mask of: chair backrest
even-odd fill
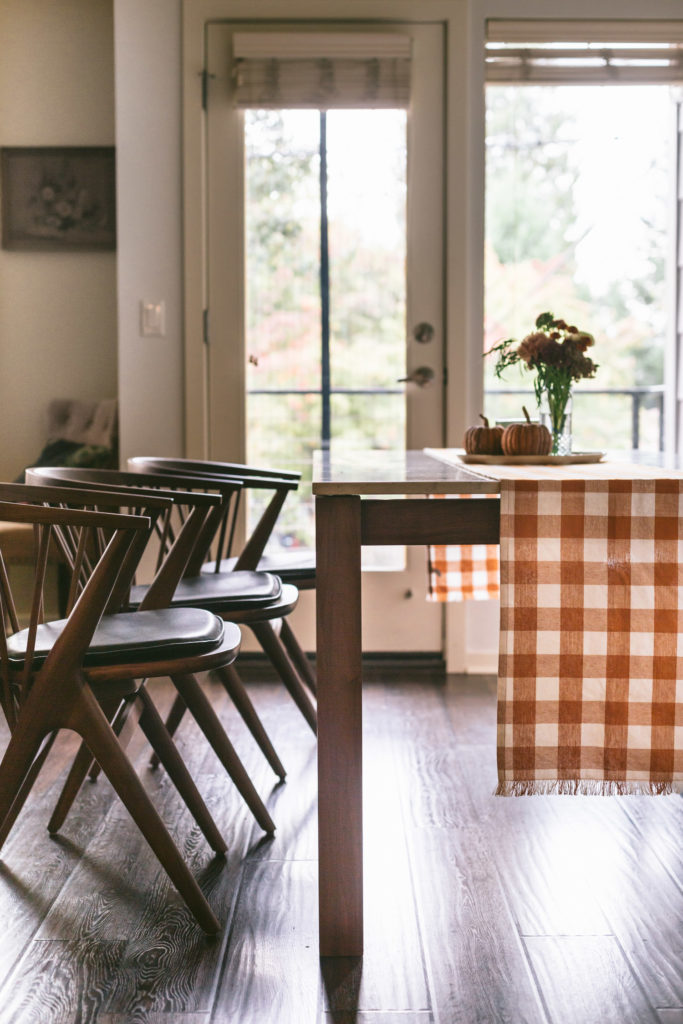
[[[148,473],[163,472],[174,475],[188,484],[193,480],[203,480],[216,486],[224,486],[237,481],[242,491],[250,489],[270,493],[258,522],[243,546],[233,567],[237,570],[251,570],[256,569],[274,528],[288,494],[298,488],[301,473],[249,467],[239,464],[199,460],[146,457],[135,457],[128,460],[128,468],[134,472]],[[216,572],[220,572],[222,563],[233,555],[239,506],[236,502],[229,524],[226,518],[223,529],[217,534],[212,556],[206,551],[206,559],[213,557]]]
[[[164,500],[163,512],[154,518],[153,531],[157,546],[155,554],[155,577],[144,599],[144,608],[162,607],[168,604],[180,578],[198,574],[214,536],[233,515],[232,508],[239,501],[240,483],[236,482],[225,483],[220,486],[201,480],[191,480],[187,488],[179,477],[170,475],[129,473],[113,470],[54,468],[40,468],[27,471],[27,481],[31,484],[49,484],[76,489],[86,487],[93,493],[107,492],[121,503],[138,507],[152,500]]]
[[[8,652],[7,637],[20,630],[18,608],[4,561],[0,550],[0,702],[11,730],[16,722],[19,707],[28,695],[35,672],[34,659],[37,628],[45,619],[45,586],[49,547],[60,531],[68,531],[74,538],[81,558],[74,566],[74,575],[83,579],[83,557],[86,551],[100,551],[91,561],[90,568],[71,607],[67,621],[41,669],[51,679],[75,670],[80,663],[96,628],[109,603],[137,539],[146,536],[151,528],[151,520],[145,516],[93,511],[89,509],[45,506],[39,498],[26,493],[9,502],[4,496],[11,485],[25,492],[36,490],[23,485],[0,484],[0,522],[33,524],[36,538],[35,554],[25,653],[19,666],[13,665]]]
[[[265,467],[258,467],[246,465],[240,463],[182,458],[162,457],[135,457],[128,460],[129,469],[135,471],[135,467],[154,464],[159,471],[187,473],[208,473],[220,476],[234,476],[240,478],[256,477],[289,480],[298,485],[301,478],[301,472]]]
[[[46,485],[41,482],[39,486],[26,484],[0,483],[0,501],[17,502],[66,509],[81,509],[146,516],[152,528],[161,515],[167,515],[172,503],[170,499],[157,494],[148,496],[139,493],[134,500],[122,500],[122,494],[87,488],[83,486]],[[52,529],[52,544],[60,553],[62,563],[69,569],[69,591],[65,611],[69,613],[110,539],[107,531],[94,529],[82,533],[66,523]],[[120,566],[112,587],[110,611],[118,610],[125,601],[139,562],[149,542],[150,530],[136,536]],[[37,534],[34,538],[34,559],[37,548]]]

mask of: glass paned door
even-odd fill
[[[275,540],[280,553],[314,544],[314,514],[310,488],[311,454],[318,447],[419,448],[443,443],[443,38],[441,25],[393,25],[392,31],[410,36],[412,76],[410,109],[236,109],[231,79],[232,27],[227,24],[209,25],[207,58],[210,81],[207,120],[206,282],[210,329],[207,351],[206,406],[207,447],[210,457],[298,469],[304,476],[301,499],[286,509]],[[393,571],[364,573],[365,649],[440,651],[442,639],[442,610],[426,602],[425,549],[408,549],[396,565],[396,552],[389,548],[371,552],[371,568]],[[306,648],[315,646],[311,594],[302,596],[296,629]],[[433,381],[426,387],[402,381],[424,365]],[[421,322],[432,325],[427,344],[416,339],[414,327]]]
[[[313,498],[308,483],[314,449],[376,448],[393,451],[404,447],[406,432],[405,387],[397,381],[406,374],[406,112],[402,110],[257,110],[245,110],[246,242],[247,321],[246,326],[247,462],[257,465],[300,465],[306,482],[282,514],[270,546],[280,550],[314,546]],[[365,564],[403,566],[400,550],[371,553]],[[256,499],[249,515],[259,514]]]

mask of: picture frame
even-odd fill
[[[0,182],[3,249],[19,251],[113,251],[116,247],[115,149],[111,147],[60,146],[56,147],[1,147],[0,152]]]

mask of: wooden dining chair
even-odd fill
[[[249,466],[237,463],[164,457],[134,457],[128,460],[128,468],[135,472],[163,472],[186,477],[197,476],[215,480],[239,480],[243,493],[250,489],[269,494],[260,518],[238,554],[233,551],[235,530],[225,530],[218,536],[212,552],[207,552],[200,571],[208,574],[250,569],[274,573],[285,583],[295,585],[299,591],[316,589],[315,552],[309,550],[272,554],[266,553],[266,548],[288,495],[298,488],[301,476],[299,472]],[[313,695],[318,691],[314,668],[299,643],[289,622],[284,619],[280,633],[280,638],[291,660]]]
[[[194,600],[194,595],[201,592],[207,595],[235,585],[231,578],[236,573],[248,571],[262,571],[263,552],[288,494],[297,487],[300,474],[257,469],[231,464],[235,473],[211,473],[201,469],[205,465],[219,466],[194,460],[138,457],[129,460],[129,469],[139,473],[162,472],[172,473],[186,487],[199,480],[218,489],[239,482],[242,493],[250,488],[270,492],[270,497],[255,528],[238,556],[231,556],[235,536],[238,510],[236,505],[231,522],[203,546],[198,546],[195,557],[184,581],[182,599]],[[238,616],[234,620],[249,626],[295,700],[310,727],[317,733],[317,718],[314,706],[300,685],[302,680],[314,697],[316,693],[315,673],[290,626],[287,617],[293,606],[280,615],[279,632],[272,628],[273,615],[259,620]],[[287,582],[296,578],[291,570],[283,581],[286,593],[292,593],[295,587],[298,601],[299,583]],[[180,709],[175,709],[167,721],[168,730],[173,731],[175,712]],[[189,580],[197,574],[201,579]],[[176,599],[181,600],[180,587]]]
[[[0,521],[31,523],[36,531],[36,553],[28,624],[23,629],[1,551],[0,557],[0,681],[0,702],[10,728],[10,738],[0,765],[0,822],[4,836],[18,815],[59,729],[74,730],[89,748],[200,926],[210,934],[221,927],[112,730],[106,711],[121,700],[137,700],[141,705],[140,722],[156,740],[165,730],[140,680],[177,671],[194,672],[221,666],[235,659],[240,643],[239,629],[197,608],[191,618],[166,609],[128,614],[111,614],[107,611],[118,587],[125,584],[146,533],[151,529],[150,517],[34,504],[26,492],[22,504],[0,500]],[[49,548],[60,530],[77,538],[78,556],[73,570],[68,617],[58,621],[44,621],[46,571]],[[225,845],[206,808],[197,819],[214,849],[225,850]],[[172,754],[173,742],[168,737],[159,750],[177,780],[182,762]],[[194,810],[203,803],[195,789],[191,801]]]
[[[178,489],[161,489],[166,482],[166,478],[156,478],[148,488],[115,486],[113,480],[121,480],[128,475],[108,470],[62,470],[42,467],[27,470],[27,485],[46,501],[57,500],[72,504],[86,500],[99,509],[122,506],[149,509],[163,502],[163,514],[154,518],[152,544],[160,538],[165,539],[166,553],[163,559],[156,559],[156,571],[153,582],[147,586],[144,601],[134,603],[142,611],[165,609],[207,520],[219,516],[222,496],[202,491],[185,492]],[[275,825],[206,695],[193,674],[180,668],[177,672],[168,673],[185,707],[190,711],[261,828],[271,835]],[[61,826],[88,772],[95,779],[98,765],[91,766],[88,751],[80,750],[51,818],[49,829],[56,830]],[[128,573],[125,586],[118,586],[113,599],[117,611],[131,609],[132,573]],[[59,539],[66,562],[72,566],[77,556],[76,538],[62,534]],[[116,712],[114,726],[118,732],[124,727],[130,708],[124,703]],[[219,673],[230,666],[226,664],[215,668]],[[155,761],[161,761],[160,753],[155,749]],[[106,481],[106,486],[98,481],[101,474]],[[261,726],[267,742],[273,747]]]
[[[271,574],[243,571],[232,574],[227,584],[223,579],[213,583],[196,574],[203,559],[196,553],[208,549],[214,535],[224,529],[239,483],[229,482],[217,487],[199,480],[184,481],[177,476],[128,474],[109,470],[75,470],[63,468],[39,468],[27,471],[27,481],[75,487],[107,488],[122,494],[153,490],[161,486],[176,496],[175,518],[164,522],[156,531],[157,552],[165,552],[161,561],[168,557],[169,545],[177,543],[176,535],[185,525],[193,494],[201,496],[197,500],[219,503],[194,534],[179,571],[155,580],[151,587],[143,583],[131,588],[129,599],[131,606],[207,607],[231,621],[247,625],[258,631],[262,624],[286,615],[295,607],[298,595],[294,587],[283,588],[279,580]],[[278,778],[285,779],[285,769],[233,664],[216,673]],[[294,669],[286,660],[282,647],[266,632],[264,643],[271,644],[273,659],[279,659],[285,684],[311,725],[315,727],[315,711]],[[174,679],[178,694],[166,724],[170,734],[174,733],[186,710],[188,679]],[[195,703],[201,698],[194,692]],[[159,763],[155,755],[152,764]]]
[[[297,662],[308,662],[294,637],[295,654],[291,653],[282,636],[283,632],[293,635],[285,622],[298,603],[298,588],[293,584],[282,585],[278,577],[258,570],[235,567],[228,573],[207,573],[201,572],[215,545],[228,545],[235,532],[240,497],[245,485],[241,479],[207,474],[176,474],[163,474],[164,479],[187,491],[199,487],[219,492],[226,499],[238,489],[236,498],[230,503],[230,511],[221,520],[211,519],[198,538],[181,580],[171,600],[171,605],[208,607],[235,622],[249,627],[266,653],[311,729],[317,731],[316,709],[302,684],[310,681]],[[71,469],[46,470],[36,469],[31,472],[41,479],[91,481],[106,485],[116,471],[100,470],[81,470],[75,475]],[[244,716],[247,705],[246,692],[233,666],[222,677],[226,688]],[[274,500],[281,505],[293,482],[252,474],[249,485],[276,489]],[[272,529],[277,513],[272,509],[264,511],[261,537]],[[162,470],[145,474],[139,466],[126,480],[126,486],[141,477],[158,479]],[[169,731],[173,732],[184,711],[179,702],[167,720]],[[139,586],[132,591],[133,601],[142,600],[145,590]],[[280,590],[279,596],[272,590],[274,578]],[[266,754],[275,771],[279,774],[271,754]],[[280,634],[272,627],[275,622],[280,623]],[[266,543],[259,536],[258,545]]]

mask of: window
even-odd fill
[[[671,193],[676,170],[676,80],[683,72],[680,45],[644,40],[607,44],[615,26],[592,26],[605,39],[580,42],[582,24],[537,23],[536,28],[498,22],[489,33],[496,39],[487,47],[486,305],[485,350],[501,338],[528,334],[538,313],[549,309],[597,335],[594,358],[601,366],[595,379],[575,388],[574,447],[658,450],[665,444],[664,398],[668,348],[676,324],[670,288],[675,221]],[[527,398],[533,402],[528,374],[498,382],[486,364],[486,404],[489,415],[500,418],[519,416]]]

